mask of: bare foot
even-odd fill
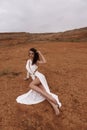
[[[57,104],[54,109],[56,115],[58,116],[60,112],[59,111]]]
[[[60,112],[59,111],[58,106],[56,110],[55,109],[55,114],[58,116]]]

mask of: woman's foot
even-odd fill
[[[58,116],[60,112],[59,111],[58,107],[56,106],[55,110],[55,114]]]
[[[59,110],[60,109],[62,105],[59,101],[58,106]]]

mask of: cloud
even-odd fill
[[[87,26],[87,1],[85,0],[46,0],[7,0],[0,0],[0,32],[22,32],[20,31],[29,32],[56,32],[63,31],[75,28]]]

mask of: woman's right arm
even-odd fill
[[[46,63],[46,60],[42,53],[39,51],[38,52],[40,59],[38,62],[39,63]]]

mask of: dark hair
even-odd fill
[[[36,63],[40,58],[39,59],[39,55],[36,49],[34,48],[30,48],[29,52],[30,51],[32,51],[34,53],[34,57],[32,63],[32,65]]]

